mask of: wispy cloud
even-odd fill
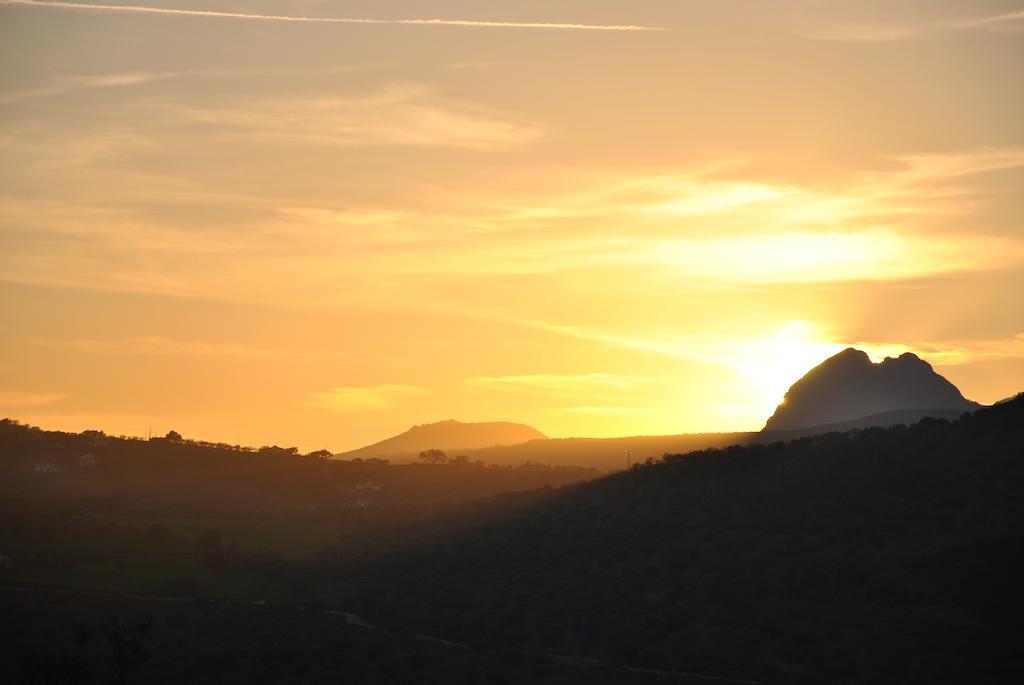
[[[458,207],[468,199],[453,193],[444,213],[377,207],[337,209],[311,207],[279,209],[283,231],[295,234],[341,237],[352,247],[383,248],[371,257],[389,272],[440,275],[540,274],[585,269],[652,266],[685,283],[754,284],[906,279],[952,272],[999,269],[1024,263],[1024,245],[1013,236],[931,229],[936,222],[951,226],[984,199],[985,186],[968,179],[972,175],[1024,167],[1024,150],[1009,148],[947,154],[919,155],[886,160],[896,168],[853,176],[832,185],[788,184],[691,174],[583,179],[574,193],[512,197],[476,198],[477,206]],[[530,240],[516,240],[515,235],[530,235]]]
[[[739,235],[721,238],[679,239],[653,242],[635,255],[637,263],[661,265],[677,272],[680,276],[700,280],[714,279],[757,284],[781,283],[895,280],[924,277],[939,274],[973,271],[983,264],[986,269],[998,269],[1024,264],[1024,244],[1014,239],[982,236],[964,237],[920,237],[902,234],[889,228],[880,227],[852,232],[792,232],[770,235]],[[731,270],[723,272],[722,264],[728,264]]]
[[[89,91],[134,87],[172,79],[261,78],[276,78],[305,79],[368,70],[365,65],[334,65],[325,68],[300,70],[279,68],[252,70],[205,69],[197,70],[149,71],[97,74],[77,74],[61,75],[32,87],[0,92],[0,104],[8,104]]]
[[[647,379],[635,376],[598,373],[567,375],[543,374],[498,376],[483,376],[466,379],[465,384],[493,390],[538,392],[562,396],[567,395],[574,396],[613,391],[629,390],[648,383]]]
[[[535,320],[521,320],[516,323],[527,327],[616,347],[729,368],[744,378],[750,396],[745,400],[756,406],[755,416],[772,410],[790,384],[817,364],[843,349],[852,346],[865,351],[875,362],[911,351],[937,366],[955,366],[980,362],[1024,358],[1024,332],[1007,338],[947,340],[922,340],[915,342],[896,342],[884,340],[839,340],[821,327],[809,321],[792,321],[777,330],[764,335],[747,337],[711,333],[665,336],[643,336],[624,334],[618,331],[565,325]]]
[[[100,340],[96,339],[50,340],[32,341],[43,346],[93,354],[156,356],[262,358],[279,358],[291,355],[285,351],[254,347],[233,343],[224,343],[195,340],[180,340],[157,336]]]
[[[653,415],[665,410],[645,407],[598,406],[575,406],[571,407],[563,407],[550,410],[553,413],[578,415],[603,417],[616,416],[632,416]]]
[[[418,386],[397,384],[383,384],[372,386],[347,386],[335,387],[323,392],[314,393],[307,398],[307,405],[313,407],[338,413],[348,413],[392,408],[397,405],[402,398],[424,394],[426,389]]]
[[[926,22],[897,24],[889,23],[814,21],[798,30],[799,35],[817,40],[845,42],[880,43],[919,39],[949,31],[978,30],[1015,34],[1024,31],[1024,11],[1013,11],[994,15],[984,15]]]
[[[177,73],[171,72],[130,72],[130,73],[72,76],[59,77],[47,84],[39,87],[5,92],[0,94],[0,104],[9,104],[17,102],[78,92],[86,90],[115,88],[140,85],[174,77]]]
[[[664,29],[660,27],[633,25],[548,22],[495,21],[451,18],[402,18],[392,19],[349,17],[318,17],[260,14],[144,6],[61,2],[48,2],[40,0],[0,0],[0,4],[40,7],[58,9],[162,15],[293,23],[373,25],[440,26],[475,28],[497,28],[551,30],[635,32],[640,31],[659,31]]]
[[[977,224],[978,208],[997,199],[988,180],[971,176],[1024,167],[1024,149],[1006,148],[907,157],[884,161],[885,168],[824,183],[785,184],[746,176],[743,169],[672,175],[579,176],[572,192],[496,190],[434,186],[403,187],[401,202],[345,206],[290,204],[272,196],[218,194],[184,179],[114,175],[101,187],[52,199],[0,195],[0,219],[8,228],[8,248],[0,252],[0,271],[10,281],[111,290],[254,301],[290,307],[330,307],[345,303],[428,307],[445,302],[454,310],[473,310],[479,283],[548,283],[547,294],[557,299],[577,292],[646,285],[671,298],[699,289],[769,287],[776,284],[903,280],[954,273],[992,272],[1024,266],[1024,243],[1006,224]],[[170,203],[198,214],[216,210],[214,231],[174,222],[164,208]],[[530,319],[522,294],[507,290],[493,293],[493,306],[515,319]],[[383,115],[418,95],[383,97],[370,107]],[[20,135],[11,148],[38,172],[39,164]],[[286,104],[255,113],[257,131],[273,112],[288,113]],[[388,126],[364,113],[352,117],[353,126]],[[427,96],[428,106],[445,107]]]
[[[870,342],[854,342],[852,346],[873,349],[876,360],[886,356],[897,356],[905,352],[914,352],[933,364],[941,366],[957,366],[967,364],[1008,359],[1024,359],[1024,333],[1019,333],[1009,338],[921,341],[905,343]]]
[[[788,355],[800,365],[808,359],[824,360],[828,356],[850,345],[864,350],[876,361],[907,352],[914,352],[940,365],[956,365],[981,361],[1024,357],[1024,331],[1008,338],[916,341],[897,343],[885,340],[835,340],[830,334],[811,322],[794,320],[767,335],[746,338],[734,335],[694,334],[658,337],[629,335],[612,330],[558,324],[537,320],[522,319],[512,322],[522,326],[617,347],[712,364],[731,366],[741,371],[748,360],[753,368],[760,369],[773,354]]]
[[[497,376],[483,376],[466,379],[463,384],[492,391],[515,393],[530,397],[535,401],[548,402],[553,401],[572,405],[550,407],[545,410],[550,414],[561,416],[619,418],[650,416],[657,414],[658,410],[642,406],[632,406],[636,401],[651,402],[651,395],[665,389],[652,379],[634,375],[599,373],[578,374],[536,374]]]
[[[67,393],[49,393],[27,392],[7,390],[0,389],[0,408],[16,408],[33,407],[50,404],[59,401],[68,397]]]
[[[401,146],[446,147],[491,150],[528,142],[540,137],[540,128],[533,124],[516,122],[488,109],[443,98],[428,88],[417,85],[394,85],[363,94],[334,97],[295,97],[255,100],[229,107],[199,106],[163,103],[158,108],[159,114],[173,124],[185,122],[204,124],[208,135],[240,135],[262,140],[299,140],[343,146]]]
[[[956,221],[983,200],[985,185],[967,179],[972,175],[1024,167],[1024,149],[1006,148],[947,154],[921,155],[893,159],[896,169],[862,174],[832,185],[791,185],[695,175],[626,177],[599,180],[569,195],[519,199],[515,204],[498,198],[484,214],[448,217],[436,230],[415,231],[422,218],[404,215],[399,222],[404,235],[427,246],[476,231],[477,240],[460,250],[447,250],[403,267],[401,251],[386,255],[391,269],[415,268],[418,273],[527,274],[620,267],[657,267],[678,282],[736,284],[894,280],[976,270],[996,270],[1024,264],[1024,244],[1015,236],[955,230]],[[379,230],[371,235],[388,244],[393,234]],[[527,242],[511,239],[519,232],[532,236]],[[304,219],[323,220],[324,215],[305,214]],[[933,228],[940,223],[950,227],[940,232]],[[386,217],[379,210],[371,216]]]
[[[1001,27],[1012,24],[1020,28],[1020,22],[1024,22],[1024,10],[1021,10],[994,15],[981,16],[941,22],[937,25],[953,28],[969,29],[974,28],[979,28],[992,29],[995,27]]]

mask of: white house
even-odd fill
[[[79,460],[79,467],[92,467],[96,466],[98,462],[96,456],[91,453],[80,455]]]
[[[59,473],[61,470],[57,465],[51,462],[43,462],[41,463],[37,463],[34,468],[35,472],[40,473]]]
[[[352,489],[359,491],[381,491],[382,487],[380,484],[373,482],[368,481],[355,484]]]

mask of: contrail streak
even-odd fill
[[[166,8],[142,6],[97,4],[70,2],[48,2],[41,0],[0,0],[0,4],[55,8],[60,9],[118,12],[250,20],[278,22],[379,25],[454,26],[461,27],[597,31],[660,31],[665,29],[658,27],[631,25],[613,25],[566,23],[524,22],[433,18],[411,19],[394,19],[339,17],[316,17],[256,14],[203,10]]]

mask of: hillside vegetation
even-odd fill
[[[265,447],[257,449],[185,440],[178,436],[150,440],[106,436],[93,430],[81,434],[47,431],[3,419],[0,424],[0,495],[22,500],[71,503],[106,512],[204,516],[242,515],[323,509],[412,508],[462,501],[512,491],[559,485],[595,476],[595,471],[579,468],[554,468],[541,464],[518,464],[514,469],[474,463],[402,465],[331,460],[324,451],[301,456],[294,448]]]
[[[0,425],[3,485],[0,543],[3,608],[18,621],[6,641],[32,662],[6,664],[10,674],[85,662],[101,669],[103,641],[74,646],[76,624],[101,625],[107,607],[124,617],[155,618],[148,657],[137,666],[138,682],[216,672],[218,682],[334,682],[341,673],[354,682],[415,682],[420,673],[458,673],[460,682],[707,682],[691,674],[765,683],[1005,683],[1024,675],[1010,626],[1022,605],[1016,560],[1024,555],[1021,446],[1024,442],[1024,397],[951,420],[927,418],[914,425],[835,432],[783,442],[709,449],[655,459],[600,479],[584,470],[428,464],[401,467],[335,461],[276,448],[254,451],[174,440],[141,441],[43,432],[10,422]],[[352,612],[384,630],[364,633],[323,609]],[[219,662],[218,653],[242,655],[251,643],[265,646],[242,664]],[[33,465],[45,460],[61,470],[37,472]],[[81,466],[86,448],[97,458],[96,466]]]
[[[1024,398],[951,421],[928,418],[915,425],[828,434],[789,442],[695,452],[570,488],[491,515],[458,522],[420,547],[381,547],[368,565],[324,560],[322,587],[375,621],[394,623],[476,644],[518,645],[645,666],[752,678],[768,682],[844,683],[1009,682],[1022,668],[1005,627],[1022,603],[1015,559],[1022,558]]]
[[[395,465],[332,461],[319,453],[300,455],[293,449],[275,448],[251,449],[187,441],[178,436],[150,440],[110,437],[94,431],[79,434],[45,431],[7,420],[0,422],[0,582],[195,596],[261,597],[280,588],[304,600],[301,583],[283,582],[295,560],[333,545],[352,546],[361,538],[378,536],[387,530],[442,514],[459,503],[509,492],[562,485],[597,476],[592,470],[529,465],[514,468],[462,463]]]

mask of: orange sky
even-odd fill
[[[1015,2],[683,2],[574,0],[557,3],[249,1],[140,2],[136,10],[0,1],[0,413],[46,427],[134,434],[171,430],[206,439],[342,450],[439,419],[522,421],[554,436],[759,429],[791,381],[833,352],[855,344],[877,357],[913,349],[976,401],[991,402],[1024,389],[1024,209],[1020,201],[1024,171],[1024,10]]]

